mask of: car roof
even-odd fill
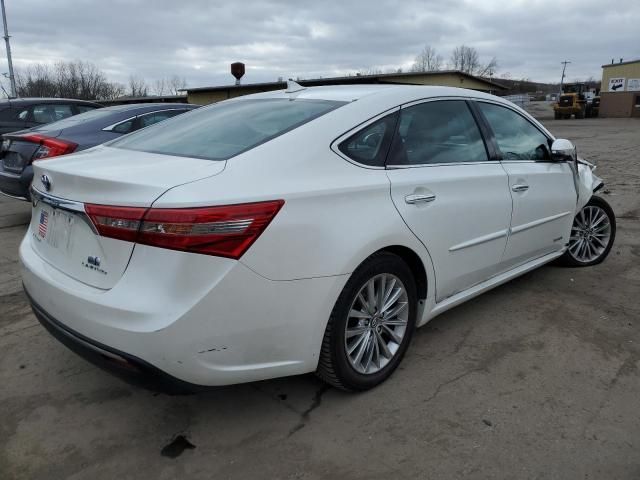
[[[189,108],[197,108],[199,105],[184,103],[166,103],[161,102],[157,103],[145,103],[127,104],[104,107],[103,110],[117,112],[130,112],[140,110],[156,110],[161,109],[163,110]]]
[[[483,98],[504,103],[499,97],[479,91],[461,88],[441,86],[407,85],[390,84],[384,85],[343,85],[308,87],[289,93],[285,90],[281,90],[245,96],[239,98],[293,98],[351,102],[366,98],[375,99],[389,98],[399,103],[406,103],[411,101],[436,97],[450,97]]]
[[[23,97],[21,98],[0,99],[0,105],[17,105],[24,106],[29,104],[50,103],[65,103],[84,104],[89,105],[102,106],[100,104],[95,102],[84,100],[75,99],[59,98],[35,97]]]

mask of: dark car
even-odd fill
[[[84,150],[198,107],[197,105],[187,104],[148,103],[113,106],[97,109],[39,127],[4,135],[0,151],[0,192],[6,195],[24,200],[30,200],[29,189],[33,176],[32,161]]]
[[[0,134],[8,133],[39,126],[46,124],[102,107],[100,104],[88,101],[58,98],[19,98],[17,99],[10,99],[0,100]]]

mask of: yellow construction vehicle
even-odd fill
[[[572,83],[563,85],[561,94],[558,101],[554,106],[554,119],[560,119],[564,118],[567,119],[574,115],[576,119],[579,119],[592,116],[596,116],[599,109],[599,97],[595,97],[594,93],[588,90],[586,84],[582,83]],[[593,110],[593,99],[598,98],[597,110]]]

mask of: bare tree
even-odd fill
[[[139,76],[130,75],[129,80],[129,88],[128,95],[132,97],[144,97],[148,95],[148,87],[145,80]]]
[[[428,72],[441,70],[443,60],[442,56],[438,55],[435,48],[427,45],[416,57],[412,66],[411,67],[411,72]]]
[[[168,86],[169,94],[175,95],[179,95],[181,90],[185,89],[187,86],[186,79],[177,75],[173,75],[167,82]]]
[[[476,73],[476,75],[483,77],[493,77],[495,74],[498,67],[498,63],[496,57],[494,57],[485,65],[480,65]]]
[[[52,66],[45,64],[34,64],[22,70],[18,71],[16,76],[18,96],[29,97],[54,97],[84,99],[88,100],[101,99],[110,99],[121,95],[123,90],[121,85],[109,82],[103,72],[95,65],[89,62],[76,61],[78,62],[58,62]]]
[[[479,56],[477,51],[475,48],[462,45],[455,48],[452,53],[450,61],[454,70],[458,70],[470,74],[474,74],[476,70],[480,67]]]
[[[156,79],[153,84],[153,88],[152,90],[154,95],[160,96],[168,94],[167,93],[167,87],[166,80],[163,78],[159,79]]]

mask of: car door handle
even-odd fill
[[[407,204],[411,204],[426,203],[433,202],[436,198],[435,194],[411,194],[404,197]]]
[[[511,188],[513,192],[523,192],[528,190],[529,188],[529,186],[524,184],[513,184]]]

